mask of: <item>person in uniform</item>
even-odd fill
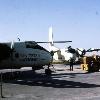
[[[72,58],[70,58],[70,63],[69,61],[70,65],[70,71],[74,71],[73,70],[74,59]]]

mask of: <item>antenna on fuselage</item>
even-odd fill
[[[17,34],[17,40],[20,41],[19,34]]]

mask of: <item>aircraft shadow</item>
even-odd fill
[[[9,83],[22,85],[35,86],[51,87],[56,88],[93,88],[100,87],[100,85],[95,84],[91,84],[82,82],[70,81],[66,79],[67,80],[61,79],[61,77],[57,79],[57,77],[55,80],[55,76],[59,76],[55,74],[50,76],[46,76],[45,74],[39,74],[35,73],[35,74],[31,71],[26,71],[28,72],[24,72],[20,74],[20,76],[13,80],[6,80],[2,81],[5,83]],[[66,76],[69,74],[63,74],[61,75],[66,75]],[[76,75],[74,74],[73,74],[71,75]]]
[[[53,77],[57,78],[66,77],[68,76],[70,78],[75,78],[77,75],[81,75],[80,74],[85,76],[86,75],[87,77],[88,74],[92,74],[92,71],[91,73],[87,72],[85,73],[58,73],[53,75]]]

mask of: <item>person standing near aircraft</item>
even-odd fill
[[[69,61],[70,65],[70,71],[74,71],[73,70],[74,59],[72,58],[71,57]]]

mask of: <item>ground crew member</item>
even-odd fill
[[[73,70],[74,59],[72,58],[70,58],[70,71],[74,71]]]

